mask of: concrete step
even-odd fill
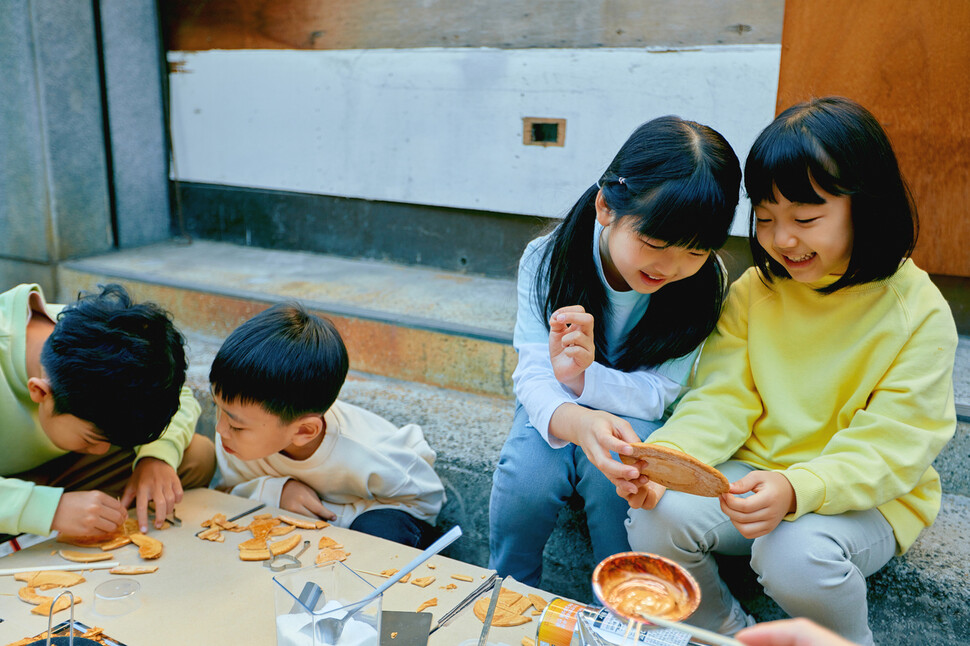
[[[68,262],[59,267],[60,301],[72,300],[78,291],[109,281],[124,283],[139,299],[156,300],[172,312],[180,328],[198,338],[222,339],[238,325],[268,305],[296,298],[335,322],[347,342],[352,370],[474,393],[512,398],[511,374],[517,361],[511,342],[516,307],[514,282],[365,260],[353,260],[309,253],[270,250],[197,240],[190,244],[167,243]],[[965,467],[970,457],[970,434],[963,424],[936,462],[947,492],[970,496],[970,472]],[[965,418],[970,419],[970,337],[961,337],[954,375],[956,401]],[[495,429],[496,437],[504,439],[508,425]]]
[[[100,282],[123,282],[139,299],[156,301],[170,310],[182,330],[222,338],[244,321],[271,304],[298,298],[314,311],[332,319],[346,341],[354,370],[478,393],[510,397],[515,355],[510,343],[516,308],[515,281],[478,277],[372,261],[347,259],[300,252],[285,252],[197,240],[190,244],[167,243],[67,262],[58,267],[59,300],[73,300],[79,290],[91,289]]]
[[[396,424],[419,423],[438,454],[436,469],[447,489],[448,501],[438,521],[443,528],[458,523],[463,529],[463,538],[449,549],[448,556],[486,567],[488,559],[488,505],[492,474],[513,413],[508,399],[452,391],[447,389],[352,372],[341,393],[341,399],[375,411]],[[959,643],[970,631],[970,544],[964,539],[970,531],[970,497],[946,493],[939,518],[906,555],[894,559],[884,569],[869,579],[871,623],[878,643],[912,643],[938,645]],[[544,574],[541,587],[557,595],[588,602],[593,601],[589,583],[594,564],[583,512],[578,504],[565,508],[544,553]],[[784,613],[762,592],[744,558],[724,559],[722,569],[742,603],[759,621],[784,617]],[[193,368],[189,379],[205,410],[199,431],[212,435],[213,409],[204,376],[217,340],[190,339]],[[961,433],[966,438],[970,424],[963,422]]]
[[[938,646],[969,643],[970,626],[970,547],[966,539],[970,526],[970,497],[944,493],[941,511],[934,525],[924,531],[911,549],[903,556],[894,558],[881,570],[867,579],[870,623],[877,644],[914,644]],[[788,616],[762,591],[744,557],[718,558],[721,574],[747,610],[761,622]]]
[[[59,270],[62,302],[102,281],[122,282],[140,299],[153,299],[168,308],[188,337],[190,362],[189,381],[204,408],[199,431],[213,435],[213,409],[207,383],[208,365],[225,336],[242,321],[274,302],[295,298],[333,319],[347,340],[353,369],[340,398],[367,408],[399,424],[418,422],[438,454],[436,468],[447,486],[449,501],[441,515],[441,525],[461,524],[466,536],[452,547],[448,555],[483,566],[487,564],[488,504],[492,474],[513,414],[510,377],[516,359],[510,345],[515,309],[515,291],[511,281],[484,279],[368,261],[353,261],[300,253],[270,251],[200,241],[187,246],[168,244],[65,263]],[[879,644],[900,641],[927,644],[957,643],[970,632],[968,577],[970,546],[964,539],[970,524],[970,482],[965,465],[970,457],[970,421],[960,421],[956,435],[936,462],[946,493],[941,516],[912,549],[869,580],[871,620]],[[583,513],[578,505],[566,508],[544,554],[544,589],[561,595],[589,602],[592,557]],[[782,613],[759,589],[744,561],[723,564],[737,582],[737,593],[754,615],[764,621]],[[970,338],[962,337],[955,374],[957,402],[966,416],[970,406]]]
[[[438,522],[442,528],[458,524],[463,528],[463,539],[449,548],[448,556],[486,567],[488,562],[488,506],[492,473],[513,414],[511,402],[503,398],[456,391],[353,372],[341,392],[341,399],[377,412],[396,424],[419,423],[438,455],[436,469],[447,489],[448,500]],[[970,496],[945,493],[943,507],[935,524],[925,532],[906,555],[896,558],[869,580],[870,620],[878,643],[906,643],[936,645],[960,643],[970,630],[970,544],[964,539],[970,532]],[[545,550],[542,587],[555,594],[587,602],[593,601],[589,584],[594,564],[582,507],[578,501],[561,512],[560,521]],[[739,557],[722,560],[722,571],[740,600],[755,617],[762,621],[784,617],[783,611],[762,591],[745,560]],[[221,340],[190,336],[190,382],[204,408],[199,431],[211,436],[214,418],[207,380],[208,366]],[[970,434],[970,422],[960,422],[957,435],[964,447]],[[944,472],[945,481],[962,474]],[[949,458],[957,467],[956,451]]]

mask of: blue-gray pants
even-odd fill
[[[655,553],[680,563],[695,577],[701,589],[701,605],[689,620],[691,624],[730,635],[744,626],[744,611],[719,576],[712,553],[751,555],[751,566],[767,593],[791,616],[809,618],[858,644],[874,644],[869,627],[865,577],[879,570],[894,554],[896,545],[891,526],[877,509],[858,511],[832,516],[810,513],[790,522],[783,521],[769,534],[752,540],[744,538],[720,509],[718,498],[705,498],[667,490],[655,510],[630,510],[626,523],[630,544],[634,550]],[[755,468],[743,463],[730,461],[717,467],[731,482],[738,480]]]
[[[560,511],[575,491],[582,497],[596,563],[613,554],[630,550],[623,524],[629,508],[625,500],[616,494],[615,486],[589,461],[581,448],[572,444],[559,449],[552,449],[530,423],[525,408],[517,404],[511,431],[503,447],[493,478],[489,509],[490,531],[490,567],[525,584],[538,586],[541,578],[543,549],[555,526]],[[659,423],[624,417],[642,439],[658,427]]]

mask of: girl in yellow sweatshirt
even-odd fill
[[[671,418],[649,441],[684,451],[721,470],[733,484],[718,500],[669,491],[654,483],[641,484],[636,494],[624,494],[631,506],[627,527],[631,548],[667,556],[687,567],[701,586],[703,601],[690,622],[731,635],[752,621],[719,577],[712,553],[747,554],[766,592],[790,615],[808,617],[858,644],[874,643],[868,624],[865,578],[908,549],[940,511],[941,483],[931,464],[955,431],[952,373],[958,337],[949,307],[928,276],[909,259],[918,229],[916,213],[886,134],[870,112],[846,98],[830,97],[804,102],[783,112],[757,137],[745,165],[745,188],[754,206],[750,238],[755,264],[731,286],[725,309],[700,358],[696,388],[686,395]]]

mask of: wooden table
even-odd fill
[[[273,573],[260,562],[244,562],[239,559],[237,545],[253,535],[249,532],[223,532],[225,543],[205,541],[194,536],[203,521],[220,512],[230,517],[253,507],[255,502],[208,489],[188,490],[176,509],[183,526],[148,532],[164,543],[164,555],[151,563],[160,566],[156,573],[131,577],[140,584],[140,607],[120,617],[105,617],[94,611],[94,588],[103,581],[120,577],[105,570],[84,571],[86,581],[69,589],[83,600],[75,609],[75,618],[83,623],[104,628],[105,633],[129,646],[168,646],[172,644],[244,643],[262,646],[276,644]],[[383,610],[415,611],[423,601],[437,596],[437,606],[427,609],[434,614],[433,623],[479,585],[491,571],[438,555],[416,569],[411,578],[434,576],[437,580],[426,588],[398,583],[384,594]],[[305,567],[312,567],[320,536],[328,535],[344,545],[350,556],[344,563],[352,569],[374,572],[407,565],[421,551],[360,533],[332,526],[321,530],[296,530],[312,543],[301,559]],[[31,614],[31,606],[17,598],[17,590],[25,585],[11,576],[0,577],[0,645],[40,633],[47,628],[47,617]],[[92,549],[67,546],[49,540],[0,559],[0,569],[70,564],[53,552],[62,548],[88,551]],[[481,634],[482,624],[469,608],[451,623],[431,635],[429,645],[452,646]],[[524,636],[535,638],[538,616],[528,623],[517,627],[492,627],[488,640],[518,646]],[[137,547],[130,545],[113,551],[114,559],[125,565],[147,564],[138,555]],[[552,599],[550,594],[510,580],[503,587]],[[385,580],[379,576],[361,574],[376,587]],[[54,615],[54,625],[70,618],[67,610]],[[472,576],[471,583],[452,579],[452,573]],[[268,507],[256,513],[288,513]],[[54,596],[64,588],[59,588],[41,593]],[[238,521],[248,525],[250,515]],[[451,582],[457,589],[442,589]]]

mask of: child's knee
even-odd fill
[[[710,537],[716,533],[716,528],[727,522],[722,513],[710,514],[704,505],[712,499],[699,499],[695,496],[667,491],[654,510],[631,510],[626,525],[631,549],[664,554],[669,547],[681,552],[705,552],[714,549],[716,541]]]
[[[800,531],[790,524],[782,523],[776,530],[755,540],[752,546],[751,568],[758,576],[758,580],[773,597],[772,592],[791,587],[793,581],[805,581],[819,582],[831,575],[832,571],[851,568],[851,563],[844,549],[832,536],[820,531]]]
[[[659,509],[647,510],[636,509],[628,511],[628,517],[625,523],[630,546],[632,550],[664,554],[668,553],[668,547],[676,546],[681,547],[692,542],[687,536],[682,525]]]
[[[529,482],[521,477],[520,473],[509,472],[504,474],[496,471],[489,502],[490,522],[493,526],[513,527],[530,524],[547,515],[558,515],[559,508],[566,502],[552,491],[547,481],[536,480]]]

